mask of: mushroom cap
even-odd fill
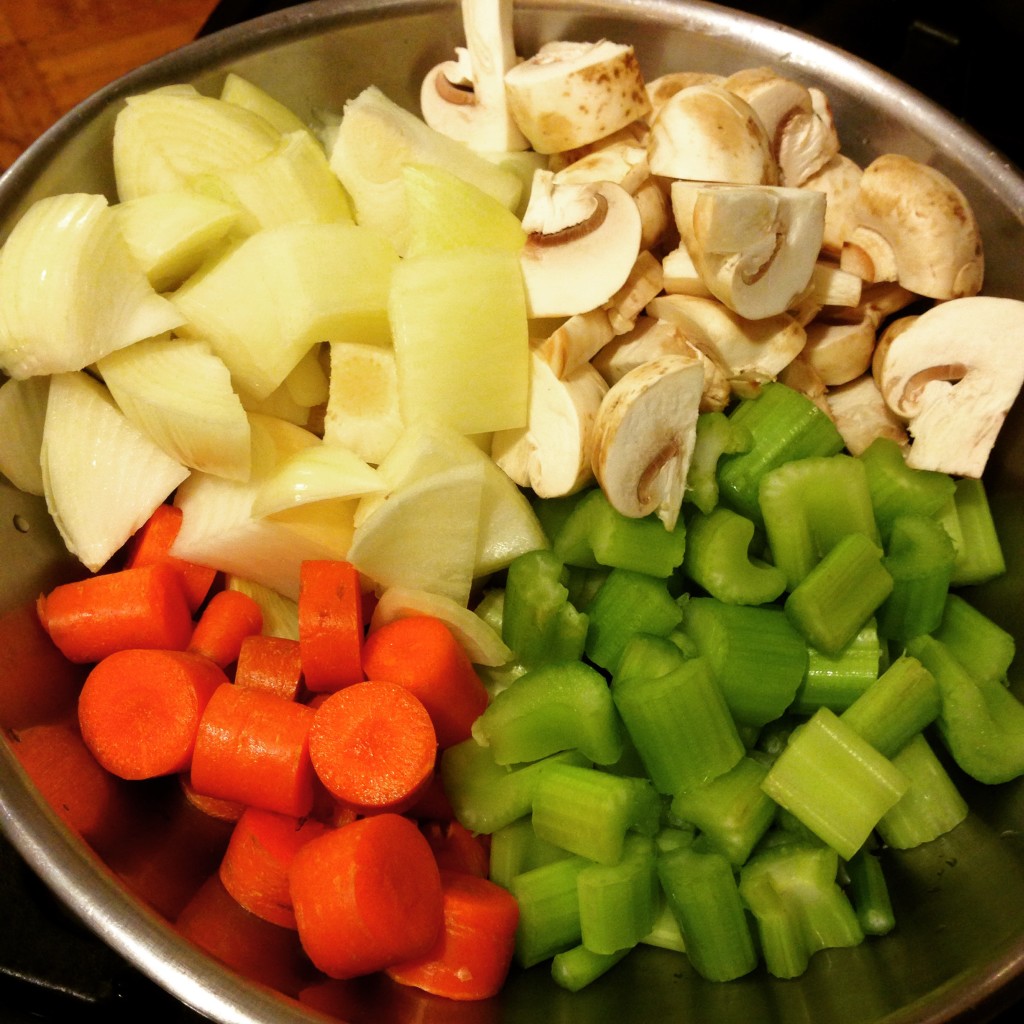
[[[682,89],[699,84],[711,84],[722,85],[727,77],[718,73],[686,70],[666,73],[647,83],[646,89],[651,106],[650,118],[654,119],[663,104]]]
[[[855,225],[854,209],[862,173],[860,166],[840,152],[817,171],[805,179],[800,187],[821,191],[826,195],[826,211],[822,247],[824,253],[836,257],[840,254],[845,240]]]
[[[876,339],[876,328],[872,318],[865,316],[858,322],[831,322],[825,319],[816,320],[806,326],[807,342],[801,355],[815,370],[827,386],[835,386],[847,383],[867,372],[871,365]]]
[[[842,385],[829,389],[826,396],[826,402],[831,416],[848,450],[855,456],[866,450],[875,439],[883,437],[896,441],[902,448],[906,448],[909,441],[903,421],[889,409],[874,378],[869,372]]]

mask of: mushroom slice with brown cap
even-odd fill
[[[527,427],[494,432],[491,441],[491,458],[519,486],[532,488],[539,497],[560,497],[576,492],[593,479],[590,457],[599,408],[608,387],[601,375],[587,362],[566,378],[559,378],[543,358],[535,352],[531,354],[530,400]]]
[[[822,249],[824,254],[839,258],[844,242],[856,224],[854,209],[863,170],[853,160],[840,153],[802,183],[801,187],[823,192],[826,197],[826,207]]]
[[[534,345],[534,349],[561,379],[569,376],[586,363],[614,338],[616,333],[613,327],[607,310],[603,306],[570,317],[551,331],[548,335]]]
[[[893,337],[882,358],[877,379],[886,402],[895,414],[906,420],[912,443],[906,459],[909,466],[969,477],[980,477],[1004,420],[1024,382],[1024,302],[1007,298],[972,296],[938,304],[916,318],[911,325]]]
[[[552,172],[540,170],[535,173],[530,202],[522,221],[528,237],[520,257],[530,318],[570,316],[602,306],[625,284],[639,255],[642,227],[639,209],[628,191],[610,182],[555,185]]]
[[[674,229],[668,192],[661,179],[651,176],[636,191],[633,196],[640,212],[642,228],[641,248],[649,250],[661,250],[665,247],[677,244],[678,238]]]
[[[917,294],[936,299],[948,299],[978,294],[985,270],[980,230],[967,199],[956,185],[936,169],[902,155],[888,154],[876,158],[862,173],[853,213],[856,223],[847,234],[841,255],[841,266],[868,281],[895,281]]]
[[[457,59],[437,65],[425,77],[420,90],[421,114],[430,127],[479,151],[500,153],[527,149],[529,143],[517,126],[510,111],[504,81],[506,72],[518,63],[513,41],[513,0],[461,0],[461,10],[467,46],[456,50]]]
[[[678,92],[693,85],[711,84],[722,85],[726,76],[717,73],[687,70],[666,73],[647,83],[646,89],[651,106],[649,117],[652,121],[662,106]]]
[[[666,254],[662,259],[663,287],[666,293],[692,295],[711,298],[711,293],[702,279],[686,246],[682,244]]]
[[[623,334],[630,330],[648,303],[662,292],[663,274],[661,263],[647,250],[640,253],[625,283],[605,305],[612,328],[616,334]]]
[[[594,154],[607,147],[640,145],[646,150],[649,128],[645,120],[636,120],[608,135],[580,146],[549,154],[540,154],[547,163],[547,169],[556,173],[590,155]]]
[[[650,176],[646,145],[633,139],[623,139],[613,144],[595,149],[570,164],[554,171],[556,184],[577,184],[606,181],[614,182],[633,195]]]
[[[669,178],[747,184],[777,184],[778,168],[771,150],[771,141],[759,117],[743,99],[719,85],[707,83],[684,87],[665,102],[652,122],[648,148],[651,169],[654,174]]]
[[[865,451],[876,438],[883,437],[893,440],[905,449],[910,442],[903,421],[889,409],[872,375],[868,373],[844,384],[828,390],[825,400],[830,415],[848,450],[856,456]]]
[[[867,372],[871,364],[876,341],[876,325],[870,317],[865,316],[858,322],[831,321],[820,317],[806,326],[807,341],[801,356],[813,367],[827,386],[836,386],[847,383]]]
[[[593,472],[611,505],[623,515],[638,518],[654,514],[671,530],[678,520],[695,439],[704,375],[702,360],[672,353],[649,361],[626,374],[608,390],[599,408],[592,450]]]
[[[676,225],[697,270],[710,292],[736,313],[748,319],[760,319],[782,313],[792,306],[807,289],[820,251],[824,223],[825,195],[808,190],[768,186],[733,185],[705,182],[674,181],[670,189]]]
[[[505,75],[506,94],[517,125],[538,153],[555,153],[581,146],[605,137],[646,116],[649,104],[640,67],[632,47],[602,39],[598,42],[552,41],[545,44],[530,58],[508,70]]]

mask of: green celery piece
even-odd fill
[[[763,791],[762,784],[769,770],[769,764],[748,754],[727,772],[698,787],[677,792],[671,804],[671,813],[682,821],[690,823],[699,830],[701,842],[721,854],[735,867],[742,865],[771,826],[775,815],[776,803]]]
[[[896,517],[892,524],[887,550],[882,563],[894,580],[892,592],[879,609],[876,616],[880,635],[888,639],[903,642],[916,636],[932,632],[940,625],[954,565],[955,551],[949,535],[935,519],[918,515]]]
[[[882,864],[877,855],[865,847],[845,864],[848,881],[846,891],[864,934],[878,936],[888,934],[895,926],[895,916]]]
[[[785,574],[788,589],[794,589],[837,543],[851,533],[861,533],[873,541],[879,540],[864,463],[849,455],[836,454],[829,456],[808,457],[788,462],[762,475],[758,491],[760,508],[774,564]]]
[[[608,955],[637,945],[653,928],[659,903],[654,844],[651,837],[632,833],[626,836],[621,858],[613,865],[596,863],[583,869],[578,876],[578,893],[580,909],[582,944],[592,952]]]
[[[893,807],[908,788],[908,780],[878,751],[827,708],[822,708],[792,734],[789,744],[773,763],[762,785],[766,793],[845,859],[851,858],[866,841],[882,816]]]
[[[839,540],[789,595],[784,604],[785,614],[793,626],[811,645],[828,654],[838,654],[858,633],[890,594],[893,586],[892,577],[882,563],[882,550],[864,534],[852,533]]]
[[[491,834],[530,813],[536,784],[547,763],[565,763],[587,767],[591,762],[576,750],[555,754],[549,759],[511,768],[496,764],[491,751],[471,739],[444,749],[441,754],[439,769],[444,788],[458,821],[469,830],[481,834]]]
[[[668,640],[638,634],[628,643],[611,685],[612,698],[646,772],[658,792],[671,796],[681,788],[699,785],[730,769],[743,755],[745,750],[722,694],[704,658],[686,659]]]
[[[624,648],[630,637],[637,631],[665,637],[678,626],[682,618],[682,610],[669,592],[666,581],[649,575],[624,569],[612,569],[588,607],[589,625],[585,648],[586,656],[602,669],[614,672]]]
[[[679,925],[688,959],[696,972],[709,981],[730,981],[750,973],[757,966],[758,957],[732,866],[726,858],[716,853],[700,853],[691,848],[682,847],[659,855],[657,864],[658,876],[668,904]]]
[[[594,597],[606,579],[611,570],[606,567],[588,569],[569,565],[567,569],[566,585],[568,589],[570,602],[580,611],[586,613]]]
[[[794,978],[805,972],[811,956],[822,949],[849,947],[859,944],[865,937],[853,907],[837,882],[838,858],[833,849],[796,842],[786,842],[755,854],[740,870],[739,891],[755,919],[766,968],[776,978]]]
[[[600,488],[594,488],[584,495],[553,538],[553,550],[568,565],[591,569],[601,567],[620,568],[667,579],[682,562],[686,545],[686,531],[682,518],[671,532],[654,515],[643,518],[628,517],[614,509]]]
[[[556,497],[544,498],[533,496],[531,504],[543,531],[549,542],[553,544],[555,538],[564,523],[572,513],[575,507],[583,498],[587,492],[581,491],[569,495]]]
[[[587,629],[587,616],[576,609],[568,600],[568,590],[565,584],[567,573],[563,562],[550,550],[539,549],[519,555],[508,567],[502,617],[502,638],[520,662],[528,667],[578,659],[583,651]]]
[[[758,498],[760,480],[768,472],[787,462],[808,457],[837,455],[844,447],[844,442],[831,420],[815,403],[802,394],[778,382],[771,382],[762,387],[758,397],[742,401],[730,415],[732,423],[749,431],[754,443],[746,452],[724,456],[718,466],[719,500],[759,524],[762,520]]]
[[[790,705],[804,677],[808,660],[807,645],[790,623],[782,610],[776,607],[728,605],[710,597],[694,597],[683,603],[683,630],[696,646],[700,656],[706,659],[738,726],[760,727],[780,717]]]
[[[915,735],[919,733],[936,719],[941,708],[939,687],[934,677],[917,658],[904,654],[895,660],[862,695],[840,715],[841,720],[884,756],[891,759]]]
[[[786,588],[786,579],[782,569],[751,556],[750,547],[755,531],[755,524],[749,519],[721,505],[706,514],[698,513],[689,520],[687,526],[687,543],[683,564],[686,575],[712,596],[728,604],[757,605],[770,603],[780,596]]]
[[[975,585],[987,582],[1004,574],[1006,570],[1006,562],[998,536],[983,481],[972,478],[959,478],[956,482],[952,513],[955,525],[948,527],[958,549],[951,582],[953,586]]]
[[[897,517],[905,515],[919,515],[936,517],[953,498],[955,485],[952,477],[938,472],[913,468],[907,465],[902,449],[896,441],[890,438],[878,437],[858,457],[864,465],[876,521],[883,542],[887,541],[893,523]]]
[[[1015,655],[1015,637],[957,594],[950,593],[946,600],[940,625],[930,634],[943,643],[970,673],[976,678],[1004,681]]]
[[[937,719],[939,732],[957,764],[971,777],[986,784],[1007,782],[1024,774],[1024,705],[999,681],[974,678],[941,642],[930,636],[917,637],[907,645],[908,653],[919,659],[935,678],[940,691],[941,709]]]
[[[952,830],[966,818],[968,811],[967,803],[923,734],[918,733],[893,758],[893,764],[908,778],[910,785],[903,797],[877,824],[878,836],[890,847],[896,849],[910,849],[931,841]]]
[[[491,833],[489,849],[489,879],[509,890],[513,878],[521,873],[570,856],[566,851],[537,837],[529,817],[523,817],[504,826]]]
[[[881,670],[883,654],[875,620],[871,618],[850,642],[834,655],[821,652],[812,646],[808,646],[808,664],[806,673],[791,708],[794,713],[810,715],[820,707],[825,706],[838,713],[846,709],[875,682]]]
[[[581,944],[555,954],[552,959],[551,972],[552,979],[558,986],[571,992],[578,992],[609,971],[630,952],[629,947],[610,954],[601,954],[593,952]]]
[[[532,825],[538,837],[565,850],[601,864],[614,864],[622,857],[627,831],[638,830],[653,835],[658,825],[656,812],[652,818],[652,810],[660,807],[649,781],[614,775],[597,769],[565,765],[552,765],[541,774],[535,789],[532,808]]]
[[[600,764],[614,764],[623,753],[623,728],[604,677],[585,662],[574,661],[543,665],[527,672],[494,697],[472,726],[473,740],[489,749],[497,765],[509,765],[535,761],[560,751],[576,749],[588,760]]]
[[[663,897],[659,902],[654,924],[649,933],[641,939],[641,944],[674,951],[680,953],[685,952],[685,940],[670,906]]]
[[[581,943],[581,926],[577,882],[579,874],[589,863],[584,857],[571,856],[524,872],[513,878],[510,888],[519,905],[519,919],[515,943],[515,957],[520,966],[527,968]]]
[[[748,428],[730,418],[722,411],[710,411],[699,414],[696,426],[696,436],[690,463],[684,500],[693,503],[703,513],[708,514],[717,506],[719,494],[717,475],[718,464],[723,455],[743,453],[753,446],[753,436]]]
[[[656,847],[659,852],[665,852],[683,846],[692,845],[695,839],[696,828],[688,823],[681,822],[677,824],[666,824],[655,834],[654,839]]]

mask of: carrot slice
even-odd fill
[[[402,810],[413,802],[432,777],[436,759],[437,741],[429,715],[417,698],[401,685],[387,682],[366,681],[352,685],[331,695],[316,710],[309,737],[309,751],[315,772],[329,792],[349,805],[364,811]]]
[[[393,980],[453,1000],[478,1000],[488,998],[498,993],[505,981],[513,958],[519,914],[518,902],[510,892],[487,879],[457,871],[441,871],[444,925],[433,946],[420,957],[386,968],[386,972]]]
[[[306,687],[313,692],[331,692],[365,679],[362,668],[362,647],[365,628],[363,596],[358,572],[349,562],[330,560],[310,560],[303,563],[300,570],[300,591],[298,603],[299,637]]]
[[[432,946],[441,927],[443,914],[440,874],[428,842],[412,821],[394,813],[381,813],[325,833],[297,851],[290,870],[290,888],[300,941],[315,966],[330,977],[351,979],[422,955]]]
[[[193,627],[192,614],[178,573],[167,564],[157,563],[103,574],[59,585],[40,598],[37,605],[40,620],[59,650],[73,663],[94,663],[119,650],[148,648],[184,651],[190,641]]]
[[[298,641],[285,637],[260,635],[247,636],[241,643],[234,672],[234,683],[241,687],[251,687],[273,693],[288,700],[298,700],[302,685],[302,671],[300,645]]]
[[[191,783],[198,793],[299,817],[307,816],[313,804],[315,774],[309,757],[308,734],[315,713],[312,709],[265,692],[224,683],[214,692],[200,721],[191,766]]]
[[[170,554],[171,548],[180,530],[183,514],[179,507],[163,504],[155,510],[147,521],[133,536],[126,547],[124,568],[160,563],[168,564],[176,570],[182,578],[191,610],[195,612],[201,606],[212,586],[217,574],[215,569],[184,560]]]
[[[226,668],[238,659],[242,643],[248,637],[260,634],[263,627],[263,614],[260,605],[248,594],[235,590],[222,590],[212,597],[195,625],[188,650],[205,656],[222,668]]]
[[[102,659],[87,676],[77,704],[83,739],[99,763],[111,773],[125,779],[144,779],[184,771],[190,764],[201,716],[216,688],[228,681],[222,670],[205,658],[188,652],[144,649],[118,651]]]
[[[246,809],[236,824],[219,868],[220,878],[226,889],[246,909],[257,916],[283,927],[296,928],[289,887],[288,870],[297,852],[307,843],[325,832],[327,826],[311,819],[299,819],[251,807]]]
[[[214,819],[231,823],[236,822],[245,809],[245,805],[235,801],[224,800],[198,793],[192,785],[189,773],[185,771],[178,776],[181,790],[187,801],[200,812]]]
[[[450,821],[433,821],[421,823],[421,828],[432,848],[440,868],[444,870],[455,870],[481,877],[489,877],[489,849],[484,837],[475,835],[456,820]]]

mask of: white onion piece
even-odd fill
[[[396,619],[420,615],[432,616],[444,621],[474,664],[492,667],[504,665],[512,659],[513,654],[497,632],[475,612],[445,596],[420,590],[396,586],[388,588],[381,594],[372,614],[369,628],[371,632]]]
[[[0,472],[18,488],[27,493],[40,496],[44,494],[40,455],[49,384],[49,377],[33,377],[20,381],[11,379],[0,385],[0,438],[4,439],[0,447]]]
[[[163,338],[146,340],[106,356],[97,365],[113,397],[127,417],[173,458],[194,469],[235,480],[247,480],[250,472],[250,430],[248,417],[232,386],[230,375],[222,360],[213,353],[208,344],[200,340]]]
[[[69,551],[93,572],[98,571],[190,473],[187,468],[166,454],[124,416],[102,385],[82,371],[52,377],[41,449],[41,463],[46,504]]]
[[[225,588],[245,593],[255,601],[261,608],[263,619],[262,634],[269,636],[278,637],[299,641],[298,620],[298,605],[296,600],[287,597],[263,585],[233,574],[228,574],[225,580]]]

